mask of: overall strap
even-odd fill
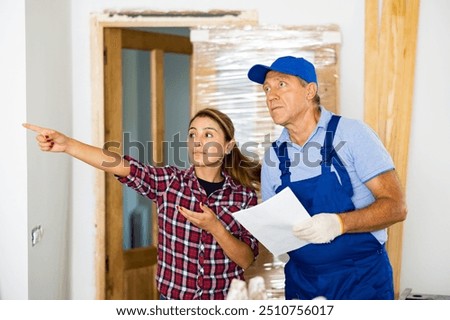
[[[321,164],[322,168],[322,173],[327,173],[331,171],[331,165],[333,165],[339,176],[343,187],[346,191],[349,196],[353,196],[353,189],[351,183],[350,178],[346,169],[333,146],[333,142],[336,131],[341,116],[333,115],[330,120],[327,127],[325,139],[324,144],[321,149],[322,160]]]
[[[280,178],[283,186],[285,186],[290,183],[290,178],[291,174],[289,168],[291,164],[288,154],[287,146],[287,142],[282,142],[279,147],[276,143],[277,142],[273,142],[272,145],[277,156],[279,160],[279,168],[281,172]]]

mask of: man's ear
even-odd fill
[[[309,99],[313,99],[314,97],[317,93],[318,87],[317,89],[317,84],[315,82],[311,82],[306,85],[307,97]]]

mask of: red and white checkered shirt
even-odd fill
[[[257,196],[254,191],[235,183],[227,173],[223,172],[225,179],[222,189],[217,190],[208,197],[205,191],[200,185],[195,175],[194,166],[184,170],[173,166],[157,167],[143,165],[129,156],[124,156],[130,162],[130,175],[118,180],[145,196],[156,202],[158,210],[158,268],[156,280],[159,292],[168,299],[198,299],[203,300],[210,299],[219,300],[225,298],[233,278],[243,279],[243,269],[227,257],[222,249],[212,235],[187,221],[176,209],[176,204],[196,212],[202,212],[198,204],[203,203],[216,213],[218,218],[229,232],[238,239],[249,245],[256,257],[258,253],[258,242],[250,233],[233,218],[232,213],[253,206],[257,204]]]

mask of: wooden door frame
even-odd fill
[[[120,12],[96,14],[92,14],[90,19],[91,31],[91,57],[92,119],[93,145],[103,146],[105,142],[104,87],[104,70],[103,63],[104,55],[103,51],[104,45],[104,29],[108,27],[136,28],[151,27],[193,27],[207,25],[224,25],[231,24],[236,26],[243,25],[258,25],[257,13],[253,11],[234,12],[226,11],[220,12],[216,11],[210,12],[144,12],[140,11],[136,13],[130,12]],[[96,170],[95,177],[95,219],[96,231],[95,254],[95,277],[96,299],[106,299],[105,265],[106,253],[105,243],[106,235],[105,219],[106,215],[106,182],[105,175],[102,171]],[[191,100],[191,106],[195,105]]]
[[[152,157],[154,165],[163,166],[165,162],[163,154],[164,126],[164,53],[171,53],[183,54],[192,56],[192,44],[188,37],[175,35],[141,31],[130,28],[105,28],[104,47],[104,77],[105,89],[104,93],[105,105],[105,140],[123,143],[123,90],[122,67],[123,49],[140,50],[149,52],[150,60],[150,83],[151,101],[149,101],[150,111],[151,131],[150,138],[153,143]],[[112,175],[105,174],[106,183],[105,188],[105,220],[106,226],[105,233],[106,269],[106,299],[158,299],[159,295],[154,282],[149,286],[143,285],[141,280],[149,281],[156,276],[157,250],[157,232],[153,231],[151,245],[139,248],[123,249],[123,196],[122,187]],[[157,215],[151,214],[151,224],[157,231]],[[156,205],[152,204],[152,212],[157,212]],[[120,146],[117,152],[122,152]]]

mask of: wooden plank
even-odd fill
[[[392,75],[393,81],[392,104],[387,105],[388,109],[387,113],[386,126],[385,145],[391,154],[404,189],[406,189],[408,155],[409,151],[409,142],[412,112],[412,105],[413,89],[415,69],[415,58],[419,8],[419,0],[402,0],[392,6],[392,11],[396,19],[392,30],[398,30],[398,36],[392,39],[395,45],[394,50],[395,68]],[[389,254],[396,276],[395,280],[396,298],[399,294],[402,252],[403,228],[403,223],[398,223],[388,229],[389,240],[387,243],[387,247]]]
[[[104,112],[105,118],[105,141],[110,142],[120,142],[120,147],[116,149],[110,149],[110,151],[122,153],[122,74],[121,33],[120,29],[105,29],[105,33],[104,44],[106,52],[104,71],[104,85],[105,108]],[[109,271],[106,272],[106,299],[121,299],[123,296],[123,263],[122,252],[123,240],[122,211],[123,205],[121,186],[112,175],[106,174],[105,191],[107,201],[105,205],[106,215],[106,239],[105,243],[106,254],[108,258]]]
[[[124,295],[124,299],[129,300],[159,300],[159,294],[156,288],[152,283],[155,282],[155,278],[150,276],[155,272],[157,267],[155,265],[136,269],[125,270],[124,274],[125,282]]]
[[[104,136],[104,115],[103,111],[104,101],[104,95],[103,91],[104,85],[104,49],[103,28],[100,27],[95,19],[91,17],[91,64],[92,96],[92,104],[93,108],[92,117],[93,139],[93,145],[97,146],[101,146],[105,143]],[[106,283],[105,274],[106,273],[105,266],[106,255],[105,240],[106,235],[105,214],[105,175],[103,171],[99,170],[95,170],[95,205],[96,209],[95,224],[96,228],[95,241],[95,288],[96,292],[95,297],[96,300],[105,300],[105,294]],[[102,106],[102,112],[95,112],[98,106]]]
[[[383,0],[381,23],[377,46],[374,42],[374,13],[370,10],[374,10],[376,0],[366,0],[366,55],[365,98],[365,120],[375,129],[393,158],[403,188],[406,189],[406,178],[412,108],[412,103],[416,44],[419,8],[419,0]],[[403,223],[398,223],[388,228],[388,241],[386,245],[394,272],[394,286],[395,296],[399,297],[403,231]]]
[[[141,247],[139,248],[135,248],[124,251],[124,270],[136,269],[150,266],[157,263],[157,251],[156,247]]]
[[[165,163],[163,145],[165,129],[165,119],[164,82],[164,52],[160,50],[152,50],[150,54],[151,78],[151,125],[151,138],[153,142],[153,165],[158,166],[163,166]],[[152,236],[153,243],[157,246],[158,240],[158,208],[154,202],[152,205],[152,225],[153,229]],[[156,277],[157,268],[153,268],[151,273],[153,277]]]
[[[207,16],[208,11],[199,11],[199,16],[191,16],[181,15],[176,16],[171,13],[173,12],[167,12],[165,16],[127,16],[121,12],[101,13],[93,14],[93,18],[104,27],[120,27],[124,28],[135,27],[189,27],[206,26],[210,25],[215,26],[221,26],[225,25],[230,26],[239,26],[258,25],[258,13],[257,10],[243,11],[236,15],[230,15],[225,10],[223,16]]]
[[[140,31],[128,29],[122,29],[123,45],[122,43],[123,48],[148,51],[158,49],[167,52],[183,54],[192,54],[192,46],[189,37],[174,35]]]
[[[394,80],[393,73],[396,68],[396,61],[394,60],[395,50],[395,40],[399,35],[398,31],[394,27],[396,18],[393,15],[393,7],[395,3],[403,0],[384,0],[382,8],[381,25],[378,50],[378,62],[376,66],[379,71],[376,81],[378,93],[378,114],[377,131],[383,142],[385,142],[386,134],[386,120],[390,117],[389,110],[392,110],[393,95],[395,94],[394,90]]]
[[[369,124],[375,131],[378,131],[378,109],[379,103],[378,80],[378,49],[379,35],[378,0],[366,0],[365,5],[365,72],[364,95],[364,114],[365,122]]]
[[[152,50],[150,54],[151,76],[151,129],[152,132],[151,137],[153,142],[153,153],[154,165],[159,166],[164,165],[163,152],[164,130],[164,118],[165,120],[164,112],[165,108],[164,95],[164,52],[161,50]]]

